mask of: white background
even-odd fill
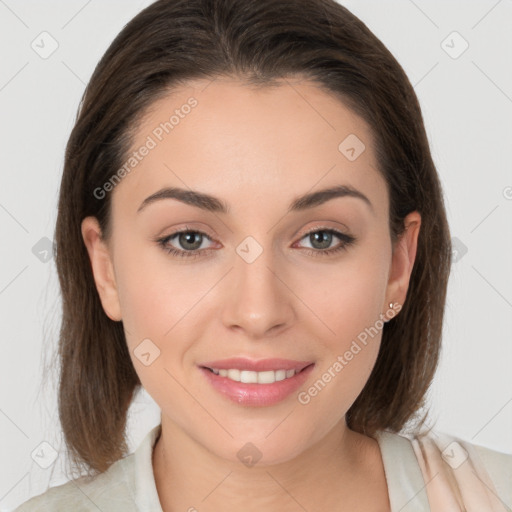
[[[406,71],[420,99],[433,154],[445,192],[451,233],[467,248],[467,253],[453,266],[449,287],[442,359],[430,396],[432,422],[437,429],[480,445],[512,453],[512,58],[512,1],[354,0],[343,2],[385,43]],[[30,455],[43,440],[62,451],[61,436],[56,409],[56,371],[52,372],[45,387],[41,376],[46,365],[51,370],[60,322],[59,290],[53,260],[43,263],[31,250],[45,236],[52,242],[64,150],[83,89],[100,57],[125,23],[151,2],[130,0],[116,1],[80,0],[54,1],[0,0],[0,139],[1,143],[0,184],[0,306],[2,338],[0,405],[0,510],[7,512],[29,497],[68,480],[62,473],[63,451],[53,466],[42,470]],[[159,409],[144,391],[130,409],[129,429],[131,450],[135,449],[148,430],[159,422]],[[43,60],[30,46],[43,30],[49,32],[59,46],[51,56]],[[457,31],[470,46],[459,57],[452,58],[464,42],[451,32]]]

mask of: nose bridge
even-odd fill
[[[279,264],[272,248],[271,236],[264,237],[268,243],[264,246],[254,238],[249,236],[237,246],[234,268],[231,274],[232,288],[223,313],[223,320],[227,327],[237,326],[245,331],[248,336],[253,337],[263,336],[269,331],[279,326],[283,327],[288,324],[292,316],[292,306],[285,282],[284,276],[280,276]]]

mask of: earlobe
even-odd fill
[[[95,283],[104,311],[111,320],[118,321],[122,319],[121,311],[117,288],[111,255],[108,246],[101,237],[101,229],[97,220],[95,217],[87,217],[82,220],[81,228],[82,236],[89,255]]]
[[[397,241],[393,253],[387,290],[387,302],[396,302],[403,304],[405,301],[412,271],[416,257],[418,240],[421,224],[421,215],[416,211],[412,212],[404,219],[405,231]]]

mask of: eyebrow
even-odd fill
[[[155,202],[166,199],[173,199],[209,212],[225,214],[230,213],[230,208],[228,204],[220,199],[205,193],[174,187],[165,187],[144,199],[137,211],[138,214],[149,205]],[[320,205],[335,198],[344,197],[353,197],[363,200],[373,212],[373,206],[370,200],[360,191],[349,185],[340,185],[303,195],[294,199],[288,209],[288,213],[303,211]]]

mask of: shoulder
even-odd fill
[[[447,433],[430,431],[427,433],[409,437],[426,482],[431,481],[428,486],[432,495],[443,496],[449,491],[465,500],[464,503],[473,503],[482,510],[506,510],[502,507],[512,507],[512,454],[503,453],[462,439]]]
[[[75,510],[83,512],[103,510],[130,512],[138,511],[133,498],[133,487],[132,483],[134,479],[133,453],[126,457],[114,463],[107,471],[93,477],[84,476],[67,482],[67,483],[50,488],[43,493],[28,500],[16,508],[14,512],[32,512],[44,510],[51,512],[60,512]]]

